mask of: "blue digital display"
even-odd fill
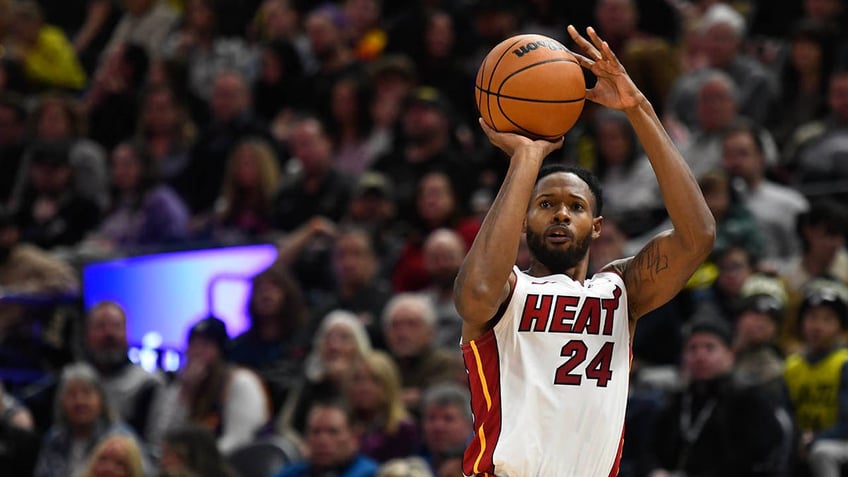
[[[120,304],[127,312],[127,332],[130,345],[139,348],[159,348],[184,350],[188,330],[193,323],[211,314],[225,321],[230,336],[234,337],[246,330],[248,323],[246,312],[252,277],[272,264],[277,256],[276,247],[270,244],[252,245],[154,254],[87,264],[83,269],[83,297],[86,311],[102,300],[111,300]]]

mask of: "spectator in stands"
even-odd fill
[[[252,285],[247,307],[250,325],[247,331],[235,338],[228,352],[232,363],[244,366],[257,372],[269,390],[274,410],[281,406],[287,392],[295,385],[301,372],[308,347],[309,318],[301,288],[286,268],[278,262],[271,265],[252,278]]]
[[[185,425],[171,429],[162,439],[162,455],[160,461],[158,477],[185,477],[189,476],[218,477],[248,477],[246,476],[237,476],[228,464],[216,444],[215,437],[209,429],[195,425]]]
[[[369,233],[363,229],[355,227],[341,227],[335,235],[332,249],[331,264],[335,278],[336,289],[314,310],[312,328],[316,328],[320,324],[319,320],[332,310],[346,310],[354,313],[367,330],[372,346],[379,348],[385,348],[380,319],[384,307],[392,295],[389,283],[380,274],[378,252]]]
[[[658,183],[651,168],[650,163],[624,113],[606,108],[598,108],[594,113],[587,133],[587,157],[579,157],[578,160],[594,172],[600,181],[604,191],[604,207],[607,215],[614,215],[620,218],[619,227],[630,237],[644,233],[661,222],[667,215],[660,199]],[[606,2],[628,2],[632,0],[606,0]]]
[[[85,325],[84,342],[84,354],[86,361],[95,367],[107,397],[117,413],[139,436],[149,439],[153,430],[151,425],[154,421],[152,410],[155,400],[160,396],[165,384],[164,380],[160,375],[149,372],[128,360],[127,315],[117,302],[105,301],[95,305],[88,313]]]
[[[51,93],[39,95],[35,108],[30,116],[30,134],[34,141],[68,141],[70,145],[70,160],[74,170],[75,187],[84,195],[97,202],[101,210],[105,210],[109,202],[109,179],[106,152],[101,146],[87,137],[87,121],[82,112],[81,104],[73,97]]]
[[[817,280],[807,285],[799,311],[800,326],[805,347],[803,351],[789,356],[786,361],[785,378],[795,419],[800,435],[798,451],[801,463],[808,465],[814,477],[840,475],[840,467],[848,458],[848,421],[848,411],[845,398],[848,392],[848,351],[842,343],[842,337],[848,323],[848,289],[842,284],[827,280]]]
[[[382,318],[384,334],[388,349],[400,369],[403,391],[403,400],[409,410],[415,414],[419,414],[421,397],[424,389],[433,384],[446,381],[455,382],[464,375],[460,352],[456,351],[452,352],[436,347],[435,339],[436,315],[431,301],[421,294],[401,293],[393,297],[386,305]]]
[[[252,112],[250,85],[242,74],[233,70],[226,70],[217,74],[213,82],[208,123],[202,126],[202,132],[190,154],[190,162],[177,181],[178,190],[189,205],[193,215],[210,212],[221,191],[227,160],[235,147],[241,140],[251,137],[266,139],[271,144],[275,144],[267,128]]]
[[[1,93],[0,98],[0,162],[3,166],[4,173],[0,177],[0,206],[5,207],[9,206],[13,193],[16,179],[21,172],[24,160],[24,152],[27,146],[27,130],[26,126],[28,115],[23,99],[10,93]],[[0,77],[4,76],[0,71]],[[4,88],[0,87],[0,92]]]
[[[678,77],[673,86],[668,99],[668,109],[671,115],[689,128],[696,126],[695,107],[698,86],[701,82],[704,75],[715,69],[721,70],[729,76],[736,88],[736,101],[740,113],[762,126],[769,126],[776,118],[775,109],[780,92],[780,86],[775,74],[762,65],[759,61],[747,55],[743,47],[745,38],[745,18],[730,5],[720,2],[709,2],[710,6],[705,11],[698,24],[697,29],[707,67]]]
[[[48,143],[44,142],[36,143],[28,153],[31,161],[28,184],[23,190],[17,213],[17,221],[20,227],[22,240],[47,249],[59,246],[76,246],[87,233],[95,228],[101,219],[100,210],[96,202],[77,191],[74,185],[74,171],[70,157],[70,144],[65,141]]]
[[[89,137],[110,151],[120,142],[129,138],[136,132],[139,119],[141,93],[144,86],[149,66],[149,56],[142,46],[134,43],[119,44],[108,51],[95,73],[92,82],[83,97],[83,105],[89,119]]]
[[[281,174],[276,152],[265,140],[257,138],[247,138],[239,142],[228,159],[221,193],[216,204],[212,226],[214,235],[220,240],[228,241],[249,240],[265,237],[271,230],[271,213],[274,197],[281,181]]]
[[[731,185],[739,196],[741,204],[751,212],[759,229],[768,240],[764,241],[765,249],[762,253],[762,258],[774,263],[784,261],[797,254],[800,249],[795,228],[797,217],[809,208],[808,200],[796,190],[768,179],[766,162],[761,138],[753,124],[740,122],[725,131],[723,142],[723,167],[730,174]]]
[[[306,443],[309,457],[304,461],[285,465],[274,477],[307,477],[331,472],[342,477],[373,477],[378,467],[377,463],[360,452],[359,440],[355,430],[353,417],[350,410],[340,402],[326,402],[316,401],[311,405],[308,413],[306,429]]]
[[[302,12],[295,0],[264,0],[257,9],[247,32],[248,38],[253,41],[260,43],[268,43],[280,40],[288,42],[294,47],[303,65],[303,71],[313,71],[316,61],[309,45],[309,41],[302,28]]]
[[[726,322],[712,318],[705,318],[691,322],[683,348],[683,374],[688,378],[683,389],[670,395],[654,426],[651,449],[654,469],[649,475],[653,477],[674,475],[679,472],[688,475],[719,475],[760,476],[773,475],[778,470],[771,467],[784,451],[780,446],[783,434],[774,409],[764,397],[751,388],[739,388],[731,379],[734,357],[732,349],[732,329]]]
[[[696,87],[696,123],[690,130],[691,134],[682,147],[685,159],[697,177],[720,167],[722,163],[722,148],[724,132],[738,121],[747,118],[739,113],[739,89],[725,72],[718,70],[707,70],[701,74]],[[777,162],[777,149],[772,137],[765,129],[757,128],[763,147],[763,154],[767,169],[773,168]]]
[[[312,217],[321,216],[337,223],[345,214],[353,189],[353,183],[348,176],[334,168],[335,149],[324,125],[317,117],[305,117],[296,121],[292,129],[289,145],[293,158],[301,168],[298,175],[283,183],[275,198],[272,222],[276,228],[285,232],[290,232],[303,225]]]
[[[794,132],[802,125],[823,119],[827,114],[827,94],[828,84],[836,59],[836,37],[834,32],[818,22],[807,20],[799,20],[796,24],[789,39],[788,57],[780,70],[781,89],[781,120],[776,124],[775,135],[781,150],[786,146]]]
[[[240,72],[251,85],[258,68],[258,52],[248,44],[243,37],[220,34],[220,22],[227,20],[222,17],[221,2],[209,0],[187,0],[185,4],[182,21],[174,31],[170,32],[162,46],[162,56],[166,59],[184,63],[187,68],[187,87],[198,97],[207,101],[211,98],[211,91],[215,76],[225,70],[234,70]]]
[[[754,274],[747,278],[742,288],[743,302],[735,319],[735,333],[733,349],[736,356],[734,368],[734,378],[740,385],[758,387],[775,405],[786,407],[786,395],[783,377],[784,361],[784,353],[779,347],[778,338],[786,311],[787,294],[783,283],[777,278],[762,274]]]
[[[187,166],[189,158],[189,151],[197,135],[197,129],[189,114],[184,98],[180,98],[176,92],[169,85],[156,85],[148,84],[141,102],[141,113],[135,139],[144,146],[156,167],[159,177],[165,182],[172,185]]]
[[[434,475],[446,475],[441,471],[445,466],[450,465],[455,456],[463,454],[474,433],[473,424],[473,417],[470,405],[470,396],[466,388],[455,383],[440,383],[426,388],[422,398],[421,407],[421,425],[423,436],[423,447],[418,453],[426,459]]]
[[[455,308],[453,296],[453,286],[460,267],[467,251],[467,245],[460,234],[450,229],[440,228],[430,233],[424,243],[423,248],[425,266],[430,279],[430,285],[422,291],[432,302],[437,316],[436,333],[435,339],[436,346],[451,351],[457,351],[461,337],[462,320]]]
[[[789,294],[788,306],[789,312],[781,332],[781,344],[784,349],[790,349],[800,340],[798,323],[796,310],[803,297],[803,288],[812,280],[816,278],[829,277],[848,285],[848,250],[844,249],[848,232],[848,210],[845,205],[831,200],[813,201],[809,210],[798,217],[796,232],[802,243],[802,252],[790,260],[780,273]]]
[[[593,274],[600,269],[615,260],[632,255],[628,245],[628,238],[622,229],[619,219],[615,215],[606,213],[604,215],[603,233],[597,238],[592,240],[590,244],[589,263],[589,275]]]
[[[187,239],[189,235],[189,212],[187,206],[171,187],[161,182],[157,175],[151,158],[139,143],[123,142],[114,147],[110,159],[112,189],[111,204],[98,228],[88,239],[94,242],[99,250],[126,253],[136,252],[179,243]]]
[[[353,426],[360,437],[360,449],[362,453],[380,463],[391,459],[411,455],[420,445],[420,435],[417,422],[409,413],[402,399],[400,376],[397,366],[390,355],[382,351],[375,350],[362,355],[354,365],[352,377],[345,389],[345,396],[354,416]]]
[[[809,123],[800,127],[787,151],[790,171],[793,183],[805,195],[819,197],[829,197],[845,202],[848,197],[848,170],[845,166],[844,153],[844,144],[846,140],[845,126],[848,122],[848,68],[842,68],[834,72],[830,77],[828,89],[828,99],[829,113],[825,119]]]
[[[34,0],[21,0],[13,3],[11,11],[12,19],[7,52],[22,63],[28,80],[35,90],[60,89],[70,91],[80,91],[85,87],[86,74],[80,63],[76,53],[66,34],[58,27],[45,23],[41,9]]]
[[[33,475],[39,449],[39,437],[34,429],[34,420],[28,409],[21,404],[3,388],[0,382],[0,468],[12,475]]]
[[[105,391],[94,369],[86,364],[79,363],[66,367],[63,371],[56,397],[55,414],[53,424],[44,437],[35,472],[35,477],[65,477],[80,474],[96,446],[110,435],[119,434],[135,439],[131,430],[122,423],[111,406]]]
[[[218,318],[209,317],[196,322],[189,331],[185,364],[178,373],[177,380],[167,388],[162,399],[158,400],[155,413],[159,421],[156,428],[161,435],[187,422],[207,427],[216,436],[218,449],[225,454],[251,441],[269,421],[271,403],[261,380],[252,370],[231,364],[227,358],[229,340],[225,323]]]
[[[175,27],[179,19],[178,13],[174,11],[169,3],[156,0],[120,0],[124,12],[113,32],[103,52],[108,56],[113,49],[118,48],[122,45],[130,43],[141,45],[150,59],[159,56],[167,36]]]
[[[335,156],[334,163],[335,168],[356,178],[369,168],[376,158],[380,144],[375,142],[372,133],[374,123],[370,109],[373,93],[371,86],[367,81],[367,76],[361,74],[357,76],[346,76],[338,79],[333,85],[331,90],[330,119],[328,125],[329,133],[334,143]]]
[[[710,317],[723,320],[728,324],[733,323],[744,303],[743,288],[746,281],[757,271],[755,258],[747,248],[738,244],[730,244],[715,250],[706,267],[715,267],[715,278],[708,288],[689,291],[692,301],[691,317]]]
[[[409,232],[399,256],[391,277],[393,289],[397,291],[420,291],[430,284],[431,279],[425,268],[423,245],[428,234],[439,228],[448,228],[455,231],[461,236],[466,247],[470,247],[481,225],[481,219],[467,212],[456,184],[447,172],[441,171],[431,171],[424,174],[417,184],[415,210],[412,220],[412,228]]]
[[[353,313],[342,310],[336,310],[327,314],[322,320],[314,338],[312,350],[305,361],[303,380],[288,393],[283,407],[280,411],[277,423],[278,431],[282,434],[294,433],[304,435],[306,428],[307,415],[310,403],[342,398],[344,390],[353,374],[353,366],[360,357],[371,351],[372,347],[362,322]]]
[[[87,465],[87,469],[81,477],[145,477],[142,461],[142,452],[137,442],[131,437],[120,435],[112,435],[103,440],[92,453]]]

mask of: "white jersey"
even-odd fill
[[[617,474],[622,444],[631,355],[626,289],[620,275],[610,272],[599,273],[581,283],[561,274],[542,277],[530,276],[515,268],[516,282],[511,296],[501,309],[497,325],[477,339],[461,345],[471,391],[475,435],[463,458],[464,475],[483,475],[504,477],[549,476],[603,477]]]

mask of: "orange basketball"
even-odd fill
[[[557,40],[539,34],[521,34],[509,38],[496,45],[487,55],[479,67],[475,88],[476,103],[481,116],[490,127],[500,132],[514,132],[537,138],[555,140],[563,136],[575,124],[583,109],[586,88],[582,69],[574,56]]]

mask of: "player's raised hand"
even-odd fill
[[[590,70],[597,78],[597,84],[592,88],[587,90],[586,98],[597,103],[610,108],[624,110],[638,106],[644,100],[644,96],[635,85],[616,56],[607,43],[600,38],[592,27],[587,28],[588,40],[579,33],[573,25],[569,25],[567,29],[570,36],[583,50],[584,54],[572,52],[582,66]]]
[[[561,147],[563,143],[563,138],[553,142],[541,139],[535,140],[523,135],[511,132],[499,132],[488,126],[482,118],[478,118],[481,127],[489,139],[491,143],[512,157],[517,149],[521,147],[536,147],[540,148],[544,157]]]

